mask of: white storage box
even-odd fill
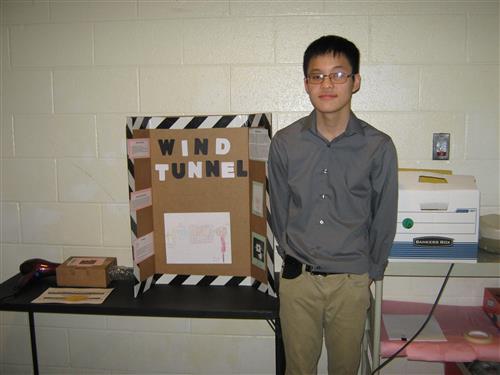
[[[390,255],[389,261],[423,261],[446,262],[477,262],[479,207],[479,191],[473,176],[440,174],[423,171],[399,171],[399,190],[398,215],[396,235]]]

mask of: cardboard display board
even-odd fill
[[[134,271],[137,282],[134,293],[135,297],[147,290],[153,282],[183,285],[250,285],[275,296],[273,238],[268,225],[269,209],[267,202],[266,165],[271,129],[270,114],[250,115],[175,117],[128,117],[127,122],[127,139],[130,209]]]

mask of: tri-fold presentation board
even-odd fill
[[[243,115],[160,117],[127,117],[127,144],[129,179],[129,195],[134,273],[137,280],[134,295],[138,295],[148,290],[152,283],[164,283],[176,285],[226,285],[251,286],[275,296],[274,277],[274,252],[272,235],[268,222],[269,208],[267,204],[266,164],[271,134],[271,114],[247,114]]]
[[[399,172],[399,190],[398,213],[396,235],[389,259],[391,261],[470,262],[477,262],[479,224],[479,212],[480,194],[474,177],[467,175],[458,175],[435,173],[428,171],[418,171],[408,170]]]

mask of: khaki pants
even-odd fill
[[[286,362],[286,375],[311,375],[317,373],[317,364],[321,354],[323,339],[324,335],[328,358],[328,375],[355,375],[359,366],[361,346],[367,310],[370,302],[369,285],[369,279],[367,274],[360,275],[352,274],[335,274],[326,276],[312,275],[308,272],[304,272],[294,279],[287,279],[281,278],[279,291],[280,301],[280,317],[282,329]]]

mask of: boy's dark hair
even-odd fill
[[[342,54],[346,56],[352,68],[352,73],[355,74],[359,73],[360,53],[358,49],[354,43],[342,37],[334,35],[327,35],[313,41],[307,48],[304,54],[303,65],[304,76],[306,77],[310,60],[314,57],[330,53],[334,56]]]

